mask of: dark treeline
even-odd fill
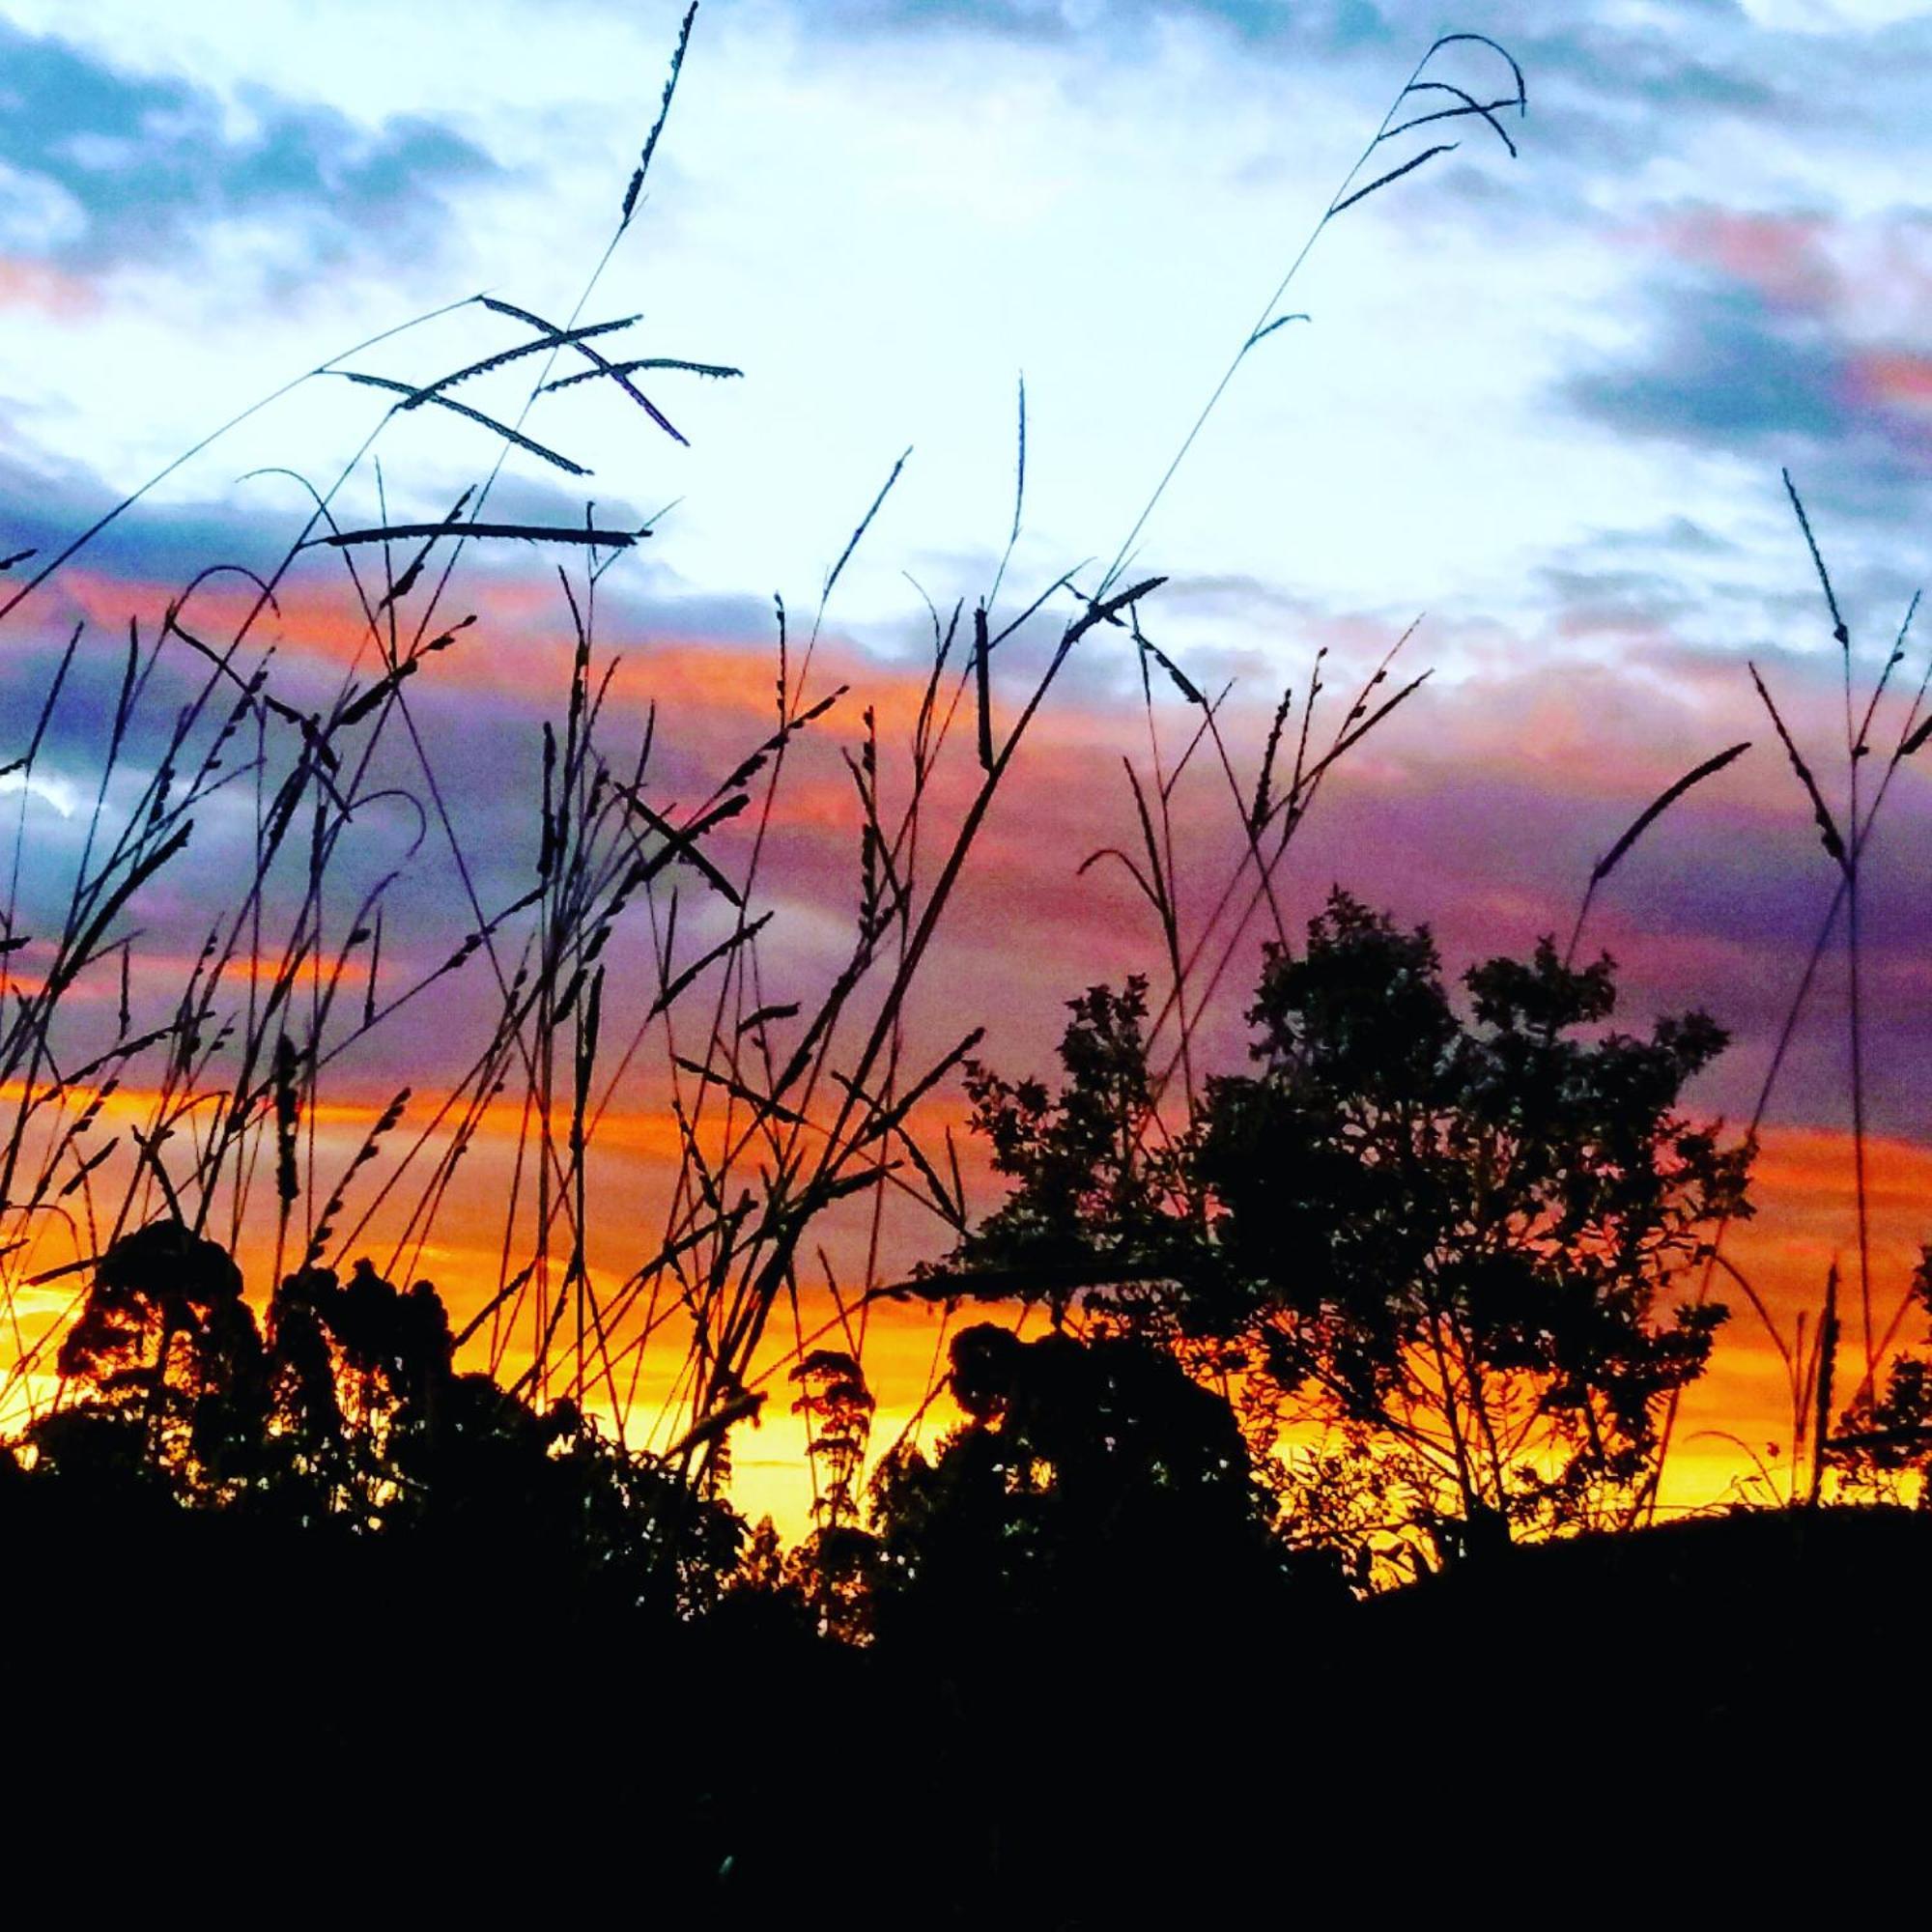
[[[328,1816],[413,1820],[410,1863],[475,1861],[475,1821],[555,1821],[579,1882],[875,1923],[914,1897],[936,1922],[1110,1923],[1152,1884],[1227,1896],[1283,1822],[1364,1860],[1418,1776],[1432,1831],[1495,1831],[1497,1795],[1551,1750],[1627,1794],[1677,1739],[1692,1739],[1712,1790],[1864,1735],[1792,1675],[1793,1642],[1857,1624],[1879,1644],[1903,1639],[1924,1598],[1932,1532],[1918,1511],[1791,1508],[1648,1527],[1663,1404],[1701,1371],[1720,1306],[1661,1305],[1745,1201],[1748,1153],[1677,1115],[1680,1089],[1723,1044],[1698,1014],[1619,1034],[1609,964],[1495,958],[1467,974],[1464,1018],[1431,945],[1337,894],[1298,952],[1271,951],[1255,999],[1253,1070],[1206,1080],[1181,1132],[1154,1130],[1141,985],[1075,1000],[1057,1090],[973,1067],[969,1089],[1010,1194],[921,1285],[937,1299],[1006,1304],[952,1333],[947,1387],[959,1417],[929,1455],[900,1443],[867,1467],[873,1397],[852,1356],[821,1349],[792,1372],[818,1475],[816,1527],[796,1548],[745,1522],[690,1458],[631,1451],[577,1407],[458,1367],[449,1318],[434,1287],[301,1267],[257,1312],[223,1248],[169,1220],[125,1235],[101,1260],[58,1358],[65,1395],[0,1457],[0,1539],[20,1727],[42,1794],[78,1799],[117,1777],[164,1776],[224,1822],[237,1865],[292,1858]],[[1918,1473],[1916,1358],[1904,1358],[1883,1402],[1861,1394],[1836,1451],[1847,1498]],[[1597,1814],[1522,1789],[1512,1859],[1562,1858]]]

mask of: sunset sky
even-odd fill
[[[771,960],[822,976],[857,891],[844,747],[869,702],[889,742],[918,705],[934,607],[988,591],[1012,521],[1018,380],[1027,398],[1025,517],[995,611],[1010,617],[1065,571],[1088,588],[1119,553],[1180,440],[1417,60],[1439,32],[1492,36],[1521,63],[1529,107],[1497,136],[1468,121],[1391,145],[1362,182],[1442,137],[1461,144],[1331,222],[1282,304],[1307,316],[1258,344],[1138,539],[1132,572],[1170,580],[1145,612],[1153,638],[1225,711],[1247,783],[1276,697],[1326,645],[1336,694],[1421,617],[1402,664],[1435,675],[1341,774],[1283,878],[1291,917],[1307,918],[1333,881],[1436,933],[1451,969],[1567,930],[1592,862],[1664,783],[1740,738],[1755,749],[1665,818],[1605,887],[1588,937],[1619,959],[1628,1020],[1701,1004],[1736,1039],[1696,1097],[1703,1111],[1747,1117],[1834,878],[1745,668],[1754,660],[1839,810],[1846,751],[1839,646],[1779,471],[1802,491],[1848,626],[1861,705],[1932,561],[1932,17],[1903,0],[1699,0],[1577,7],[1241,0],[705,0],[646,196],[582,319],[642,315],[621,353],[734,366],[741,381],[668,374],[649,390],[689,447],[589,384],[543,400],[525,427],[589,478],[514,453],[490,502],[493,517],[653,528],[602,582],[599,648],[622,655],[611,714],[632,731],[658,703],[667,796],[699,797],[771,726],[774,592],[804,635],[829,567],[907,447],[909,462],[825,611],[813,684],[854,688],[806,753],[773,851]],[[570,315],[610,237],[684,10],[664,0],[207,5],[0,0],[0,554],[41,551],[0,580],[0,601],[104,510],[242,408],[366,338],[484,290],[549,318]],[[1138,669],[1119,632],[1085,640],[987,829],[918,1021],[934,1052],[978,1023],[1002,1068],[1045,1069],[1071,993],[1158,964],[1157,935],[1118,871],[1075,867],[1133,832],[1121,756],[1149,757]],[[377,389],[312,380],[183,468],[6,618],[7,737],[25,740],[57,652],[85,619],[72,705],[25,801],[29,865],[77,852],[125,633],[212,562],[269,569],[308,510],[284,465],[326,486],[389,406]],[[490,901],[528,876],[539,721],[559,712],[569,627],[549,559],[495,553],[453,596],[479,625],[423,672],[417,712]],[[1898,775],[1868,861],[1864,939],[1878,1301],[1889,1316],[1932,1216],[1930,750]],[[1828,964],[1770,1112],[1759,1223],[1736,1247],[1788,1321],[1852,1244],[1842,968]],[[420,410],[383,442],[388,517],[437,519],[497,454],[486,429]],[[1780,1440],[1780,1370],[1761,1332],[1740,1316],[1686,1427]],[[327,565],[292,577],[270,636],[297,689],[338,681],[357,643]],[[363,1101],[456,1077],[467,995],[456,986],[342,1077]],[[472,304],[343,364],[419,384],[521,338]],[[1175,796],[1184,911],[1202,917],[1240,849],[1220,778]],[[212,827],[185,882],[138,907],[156,985],[198,948],[224,849]],[[889,1430],[923,1394],[934,1331],[923,1314],[877,1317],[875,1378]],[[485,1157],[432,1260],[457,1285],[495,1266],[494,1171]],[[416,854],[397,947],[438,958],[460,937],[434,840]],[[676,1150],[647,1092],[599,1155],[611,1196],[638,1191]],[[758,1500],[798,1516],[786,1421],[742,1443]],[[1932,632],[1907,642],[1865,772],[1882,770],[1925,667]],[[1688,1444],[1678,1500],[1719,1494],[1738,1459],[1712,1435]],[[1430,73],[1493,99],[1511,90],[1496,54],[1463,43]],[[1252,945],[1203,1025],[1232,1062]],[[515,420],[533,362],[461,392]],[[340,498],[344,523],[383,520],[368,465]],[[894,1229],[900,1265],[933,1254],[932,1228]],[[1166,691],[1155,703],[1171,750],[1190,713]],[[212,621],[240,595],[234,579],[200,592]]]

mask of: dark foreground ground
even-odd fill
[[[1036,1629],[901,1654],[836,1648],[745,1599],[696,1629],[594,1613],[539,1576],[446,1549],[272,1534],[214,1516],[104,1520],[12,1506],[0,1527],[9,1863],[72,1900],[139,1902],[144,1917],[269,1922],[323,1916],[680,1923],[1090,1925],[1596,1919],[1615,1894],[1730,1923],[1738,1870],[1859,1864],[1871,1833],[1888,1870],[1914,1851],[1876,1822],[1896,1801],[1922,1819],[1932,1712],[1932,1518],[1884,1511],[1739,1516],[1526,1551],[1367,1605],[1256,1614],[1163,1594],[1159,1617],[1079,1632]]]

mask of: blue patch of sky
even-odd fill
[[[300,224],[305,242],[321,256],[370,253],[425,240],[422,218],[437,187],[492,176],[497,163],[466,138],[430,121],[398,116],[370,131],[330,106],[293,102],[257,88],[242,93],[233,115],[213,93],[182,79],[142,77],[122,72],[55,39],[32,37],[0,21],[0,248],[81,270],[160,259],[187,248],[211,222],[257,214]]]
[[[1625,367],[1577,376],[1567,385],[1568,398],[1582,413],[1617,431],[1704,444],[1716,441],[1737,449],[1797,439],[1824,441],[1841,437],[1852,427],[1856,412],[1848,403],[1844,351],[1814,320],[1793,315],[1750,289],[1712,278],[1667,295],[1649,348]]]

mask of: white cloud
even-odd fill
[[[85,227],[85,213],[73,197],[52,180],[14,168],[0,160],[0,252],[43,256],[77,239]]]
[[[694,442],[680,451],[630,407],[588,386],[542,404],[531,430],[597,471],[584,492],[647,507],[681,497],[652,551],[699,590],[810,595],[901,447],[915,458],[840,596],[843,615],[873,620],[909,608],[902,567],[942,594],[974,590],[948,560],[999,549],[1010,508],[1013,378],[1025,369],[1031,409],[1028,524],[1016,583],[1112,551],[1401,74],[1365,63],[1267,62],[1208,26],[1167,22],[1130,62],[1100,32],[1050,45],[990,37],[828,39],[791,8],[706,6],[647,205],[599,290],[593,313],[644,312],[635,351],[740,364],[742,384],[667,378],[652,391]],[[1520,619],[1548,598],[1537,571],[1606,531],[1645,529],[1676,514],[1776,547],[1776,468],[1610,437],[1559,402],[1565,377],[1642,345],[1662,205],[1895,207],[1925,157],[1917,127],[1838,129],[1829,152],[1771,124],[1619,98],[1616,124],[1637,159],[1590,144],[1588,62],[1549,88],[1533,63],[1519,162],[1485,136],[1336,222],[1292,296],[1314,316],[1254,355],[1146,535],[1147,567],[1260,580],[1329,608]],[[511,173],[457,206],[433,273],[404,251],[308,279],[270,234],[236,228],[191,274],[129,273],[99,315],[51,335],[42,318],[0,311],[0,343],[69,424],[64,453],[122,481],[153,469],[232,408],[411,309],[485,285],[552,316],[567,313],[609,231],[682,8],[514,5],[392,10],[372,5],[67,9],[15,0],[11,12],[153,72],[188,73],[229,99],[265,86],[373,126],[400,113],[447,120]],[[183,494],[211,494],[252,464],[294,460],[319,477],[352,450],[383,405],[337,384],[309,390],[178,480]],[[490,453],[480,431],[415,412],[384,456],[391,493],[439,507]],[[514,327],[473,313],[389,344],[357,365],[420,381],[514,338]],[[1687,65],[1708,53],[1697,10],[1628,14]],[[1789,45],[1726,26],[1728,70],[1772,82]],[[1258,602],[1239,642],[1286,658],[1300,650]],[[478,407],[514,417],[526,366],[469,394]],[[276,298],[239,300],[268,259]]]
[[[71,819],[78,809],[78,797],[75,786],[55,775],[37,772],[30,776],[16,771],[0,776],[0,795],[14,795],[25,790],[27,796],[46,804],[63,819]]]

